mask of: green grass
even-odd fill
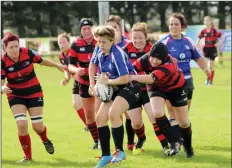
[[[195,157],[191,159],[185,159],[183,149],[178,157],[164,158],[162,150],[152,130],[152,127],[148,120],[147,116],[144,116],[147,137],[147,141],[144,146],[146,151],[141,156],[133,156],[130,152],[126,151],[127,156],[127,160],[120,164],[107,166],[110,168],[185,168],[229,168],[231,164],[231,73],[231,62],[225,62],[224,68],[217,64],[215,76],[215,81],[213,86],[208,87],[204,85],[205,75],[200,69],[192,69],[196,89],[194,90],[193,102],[190,113],[193,131],[193,144],[195,151]],[[18,139],[16,125],[6,99],[5,94],[2,99],[2,168],[20,168],[22,167],[35,168],[92,168],[96,165],[98,160],[94,157],[100,155],[100,150],[92,151],[87,149],[93,144],[89,133],[80,131],[84,128],[82,123],[76,114],[72,107],[71,98],[72,81],[67,87],[60,86],[60,81],[64,75],[55,69],[44,67],[36,66],[36,71],[43,88],[45,97],[44,117],[44,121],[48,129],[48,135],[55,145],[55,154],[52,156],[46,153],[44,147],[36,133],[32,131],[31,126],[29,130],[32,142],[33,158],[33,163],[22,165],[18,165],[14,162],[22,158],[23,154]],[[113,153],[113,141],[111,138],[111,150]]]

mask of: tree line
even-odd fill
[[[10,29],[19,34],[20,37],[56,37],[58,33],[64,32],[68,32],[74,35],[79,34],[78,22],[83,17],[90,17],[98,24],[98,1],[74,1],[70,2],[66,1],[20,1],[1,1],[1,8],[2,6],[1,14],[2,18],[1,23],[1,33],[3,36],[3,29]],[[110,9],[110,14],[120,15],[130,26],[139,21],[143,21],[149,23],[150,31],[159,31],[166,32],[168,29],[166,21],[168,16],[171,12],[182,12],[186,17],[189,25],[202,24],[204,15],[210,15],[219,19],[219,28],[224,29],[226,26],[226,16],[231,16],[231,1],[219,1],[215,2],[205,1],[180,1],[170,2],[166,1],[162,2],[152,1],[109,1]]]

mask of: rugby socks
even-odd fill
[[[168,141],[169,143],[178,142],[179,142],[178,139],[177,135],[175,135],[173,131],[169,121],[165,115],[159,118],[155,118],[157,124],[160,129],[160,130],[164,135]]]
[[[122,124],[121,126],[116,128],[112,128],[112,134],[116,148],[116,149],[120,149],[118,150],[123,151],[123,147],[124,133],[124,128]]]
[[[163,148],[168,146],[168,142],[166,138],[162,132],[160,130],[156,122],[155,124],[154,122],[153,127],[154,131],[159,141]]]
[[[30,160],[32,159],[31,144],[31,140],[29,134],[28,135],[22,136],[18,135],[20,143],[24,152],[26,158]]]
[[[101,127],[98,128],[99,139],[100,141],[102,153],[102,156],[109,156],[110,154],[110,130],[108,124],[107,126]]]
[[[139,129],[134,129],[134,131],[140,141],[142,141],[146,140],[145,129],[144,125]]]
[[[87,124],[87,126],[95,143],[99,142],[98,141],[98,131],[97,127],[96,122],[95,122],[91,124]]]
[[[180,143],[182,141],[180,140],[181,138],[180,128],[178,122],[174,119],[169,119],[170,125],[171,123],[172,130],[177,137],[178,137]]]
[[[44,127],[44,129],[41,133],[37,133],[40,137],[43,143],[44,142],[48,141],[47,133],[47,129],[45,125]]]
[[[78,110],[76,110],[76,111],[78,115],[85,125],[87,125],[86,122],[85,113],[83,108],[82,108]]]
[[[185,149],[189,150],[188,149],[192,148],[192,132],[191,125],[187,128],[181,128],[180,126],[180,131],[181,135],[183,138],[183,144],[185,148]]]
[[[131,120],[130,119],[126,119],[125,126],[126,124],[126,128],[128,143],[126,144],[130,145],[134,144],[134,139],[135,133],[133,129],[131,124]]]
[[[210,84],[214,83],[213,82],[215,71],[213,70],[211,71],[210,80]]]

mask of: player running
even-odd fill
[[[10,108],[16,121],[18,132],[18,137],[23,150],[25,155],[23,159],[17,162],[20,163],[27,162],[32,160],[32,156],[31,141],[30,136],[28,132],[28,127],[27,116],[26,112],[28,111],[31,121],[33,129],[40,137],[45,147],[46,151],[50,154],[54,154],[54,147],[52,143],[47,136],[47,128],[43,122],[43,108],[44,102],[42,89],[39,81],[35,73],[33,64],[38,63],[41,65],[58,68],[62,72],[65,66],[58,64],[54,62],[41,57],[34,51],[30,49],[26,48],[20,47],[19,42],[19,37],[12,33],[6,33],[3,38],[3,42],[4,46],[6,52],[1,59],[1,94],[5,93],[7,96]],[[5,79],[8,81],[5,84]]]

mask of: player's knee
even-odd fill
[[[159,118],[163,116],[164,115],[164,111],[154,108],[152,108],[155,118]]]
[[[140,129],[141,128],[143,124],[142,120],[136,119],[137,120],[133,120],[132,123],[132,127],[135,129]]]
[[[114,122],[115,121],[121,120],[121,113],[117,112],[119,111],[113,108],[110,108],[109,111],[109,117],[110,121]]]
[[[81,103],[82,102],[74,102],[74,100],[72,104],[74,109],[78,110],[82,108]]]
[[[42,115],[38,115],[36,116],[31,116],[31,121],[33,129],[36,133],[41,133],[42,132],[44,128],[43,127],[43,116]]]
[[[190,120],[186,119],[186,120],[179,121],[179,126],[182,128],[188,128],[190,125]]]
[[[27,118],[25,113],[18,113],[20,114],[15,114],[14,117],[16,121],[17,126],[19,134],[22,135],[23,135],[28,132],[27,127]]]

